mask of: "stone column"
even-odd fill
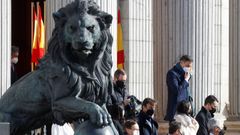
[[[229,79],[230,87],[230,105],[229,116],[229,120],[240,120],[240,76],[240,54],[239,56],[240,46],[239,48],[240,41],[240,1],[236,0],[231,0],[229,6],[230,4],[230,65],[229,63],[230,71],[230,81]]]
[[[2,0],[0,3],[0,97],[5,92],[10,85],[11,83],[10,73],[11,71],[11,0]]]
[[[117,0],[94,0],[100,7],[100,9],[112,15],[113,16],[113,20],[112,25],[110,30],[113,36],[113,45],[112,49],[113,63],[113,71],[116,69],[117,65],[117,47],[116,43],[117,37]],[[55,12],[62,7],[75,0],[47,0],[46,3],[46,13],[47,17],[46,21],[47,23],[46,27],[47,33],[46,31],[47,42],[51,36],[53,28],[54,28],[54,23],[52,15],[53,12]]]
[[[212,94],[216,96],[220,101],[220,110],[222,113],[228,101],[228,40],[228,9],[228,0],[153,0],[153,39],[154,45],[153,49],[154,69],[154,96],[159,102],[158,119],[162,120],[166,112],[167,100],[166,73],[171,68],[178,62],[181,55],[187,54],[193,57],[193,75],[191,81],[191,92],[194,100],[195,112],[198,112],[203,104],[206,96]]]
[[[125,55],[125,69],[128,75],[128,87],[129,93],[136,96],[141,100],[147,97],[154,98],[153,76],[154,72],[153,71],[153,51],[152,28],[152,0],[121,0],[119,5],[121,12],[121,19],[123,31],[123,40]]]

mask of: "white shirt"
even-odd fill
[[[181,123],[181,130],[180,130],[183,135],[196,135],[199,128],[199,125],[197,121],[193,118],[185,114],[176,114],[174,117],[174,118],[176,121]]]
[[[52,125],[51,134],[54,135],[74,135],[74,131],[70,124],[66,123],[62,126],[55,124]]]

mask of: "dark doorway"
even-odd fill
[[[12,45],[17,46],[18,46],[20,51],[19,56],[19,61],[16,65],[16,71],[18,75],[18,77],[20,77],[31,71],[31,2],[27,0],[12,0]]]
[[[20,51],[19,56],[19,61],[16,65],[16,71],[18,75],[19,78],[31,71],[31,59],[32,39],[32,3],[35,2],[39,2],[43,10],[44,8],[44,0],[12,0],[12,45],[19,47]],[[44,12],[42,9],[42,14],[44,17]]]

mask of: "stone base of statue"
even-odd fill
[[[110,126],[100,127],[96,126],[98,125],[93,124],[89,121],[86,121],[80,124],[75,128],[75,132],[74,135],[114,135],[114,132],[113,132],[111,127]]]
[[[10,135],[10,124],[8,123],[4,123],[0,122],[0,134],[3,135]]]

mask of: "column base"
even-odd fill
[[[159,124],[158,135],[166,135],[168,133],[169,123],[165,121],[159,121],[158,124]]]
[[[228,118],[228,120],[224,122],[225,126],[227,127],[226,134],[227,135],[239,135],[240,133],[240,120],[236,120],[235,118],[235,121],[230,121]]]

